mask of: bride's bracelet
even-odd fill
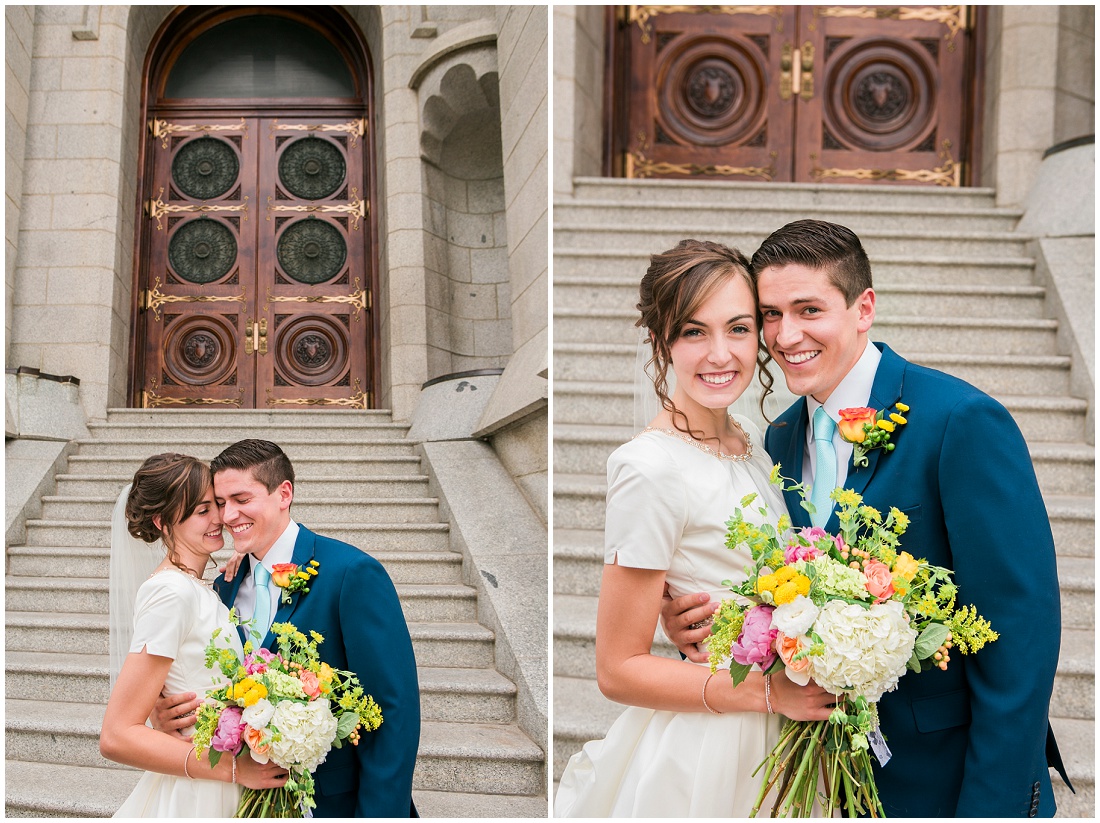
[[[185,756],[184,765],[184,773],[190,780],[194,780],[195,778],[189,774],[188,766],[188,762],[192,753],[195,751],[195,746],[192,746],[188,752]]]
[[[232,755],[231,759],[232,769],[232,784],[237,784],[237,770],[236,757]]]
[[[702,694],[702,701],[705,708],[712,714],[721,714],[723,713],[710,707],[706,699],[706,689],[709,684],[710,680],[716,672],[712,672],[707,678],[703,685]]]
[[[775,714],[770,698],[771,684],[771,674],[764,674],[765,698],[765,702],[768,714]]]

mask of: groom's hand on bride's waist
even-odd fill
[[[711,623],[714,612],[720,607],[720,601],[711,601],[708,593],[694,593],[671,599],[666,587],[665,599],[662,606],[660,621],[666,635],[687,659],[697,663],[707,662],[709,658],[707,650],[698,645],[711,634]]]
[[[186,739],[181,730],[195,725],[195,712],[202,702],[196,693],[187,692],[175,694],[162,694],[155,703],[150,719],[153,729]]]

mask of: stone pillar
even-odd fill
[[[554,6],[554,151],[555,157],[554,194],[572,194],[574,177],[601,175],[603,166],[604,94],[604,65],[605,43],[603,6]]]
[[[31,83],[31,59],[34,30],[34,6],[6,6],[5,11],[6,36],[5,59],[6,78],[5,113],[6,130],[5,139],[5,159],[6,169],[5,192],[5,363],[11,364],[10,355],[13,315],[16,265],[19,227],[21,218],[26,139]]]

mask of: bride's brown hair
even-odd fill
[[[212,486],[212,474],[208,465],[193,457],[172,453],[164,453],[147,458],[135,474],[125,508],[128,532],[134,537],[150,544],[162,538],[169,561],[182,570],[187,572],[173,546],[172,527],[186,520],[201,503]],[[159,517],[160,525],[155,522]]]
[[[737,250],[714,242],[684,239],[673,249],[651,256],[650,265],[640,284],[640,300],[636,307],[642,315],[634,325],[649,330],[652,353],[646,364],[646,371],[652,375],[655,390],[662,408],[670,412],[675,429],[694,437],[685,414],[675,406],[668,394],[667,370],[671,362],[670,349],[688,320],[720,285],[731,278],[740,277],[747,285],[755,303],[757,299],[755,283],[749,271],[749,261]],[[774,380],[767,368],[766,348],[758,341],[762,317],[757,309],[756,316],[758,335],[757,376],[764,389],[759,405],[763,415],[765,398],[771,393]],[[684,428],[679,425],[677,418],[683,418]]]

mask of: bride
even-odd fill
[[[771,526],[785,510],[780,492],[767,481],[772,465],[764,451],[762,435],[751,421],[730,416],[726,410],[750,386],[760,355],[758,312],[747,260],[739,252],[714,243],[684,239],[676,248],[654,256],[641,283],[638,324],[648,331],[653,350],[654,389],[662,409],[644,431],[609,457],[604,566],[597,619],[596,658],[598,687],[610,699],[628,705],[603,740],[588,743],[567,764],[554,805],[559,817],[746,817],[754,805],[760,784],[752,773],[778,740],[780,715],[799,720],[827,719],[835,699],[812,682],[804,688],[791,683],[783,673],[767,676],[756,671],[735,688],[724,670],[712,675],[707,665],[653,656],[651,646],[665,590],[673,597],[706,590],[714,602],[730,595],[722,580],[742,581],[750,553],[725,548],[725,523],[745,495],[754,492],[767,504]],[[761,383],[768,387],[771,379],[761,361]],[[669,397],[669,369],[676,380]]]
[[[238,806],[240,787],[273,788],[286,783],[286,771],[272,763],[261,765],[249,757],[224,756],[212,770],[206,751],[200,759],[186,737],[194,727],[177,736],[150,729],[145,723],[161,691],[202,693],[225,680],[220,671],[205,668],[204,649],[215,629],[222,628],[219,640],[242,657],[241,641],[225,607],[203,576],[212,554],[223,547],[222,524],[214,498],[210,468],[193,457],[165,453],[146,459],[120,497],[112,521],[111,602],[111,669],[113,686],[102,724],[100,753],[110,760],[147,770],[115,817],[231,817]]]

